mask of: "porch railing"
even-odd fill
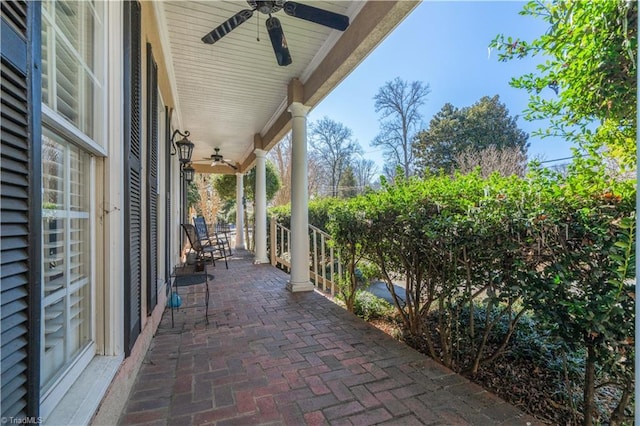
[[[331,239],[330,235],[316,227],[309,225],[310,250],[309,256],[310,276],[311,281],[317,289],[334,297],[337,293],[337,280],[342,274],[342,266],[340,262],[339,257],[330,243]],[[270,259],[273,266],[280,267],[290,273],[291,230],[276,222],[275,218],[271,218],[270,223]]]

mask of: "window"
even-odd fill
[[[103,120],[105,109],[103,84],[105,73],[104,21],[106,1],[59,1],[47,0],[42,3],[42,87],[43,119],[47,126],[42,129],[42,257],[41,355],[40,362],[42,415],[47,416],[95,354],[95,335],[96,319],[93,307],[96,290],[92,262],[95,249],[91,236],[94,226],[92,213],[95,209],[95,175],[92,158],[87,149],[99,152],[105,142]]]
[[[102,67],[96,47],[101,46],[103,29],[101,17],[102,2],[88,1],[50,1],[43,2],[42,37],[42,93],[43,103],[63,117],[91,139],[95,140],[100,131],[98,113],[100,109],[102,93]]]
[[[91,308],[90,255],[91,251],[89,189],[88,181],[90,160],[89,155],[46,129],[43,129],[43,268],[42,288],[43,294],[42,319],[43,317],[41,380],[43,390],[47,389],[57,377],[91,340]]]

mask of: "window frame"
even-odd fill
[[[42,130],[48,131],[87,154],[88,222],[88,248],[90,252],[87,257],[89,271],[88,275],[89,307],[89,339],[63,368],[63,373],[59,374],[48,384],[40,383],[40,415],[45,418],[52,414],[62,399],[76,382],[87,371],[87,367],[96,357],[104,344],[104,328],[114,326],[106,323],[104,309],[98,306],[108,302],[103,294],[108,288],[97,262],[97,254],[103,250],[104,236],[100,233],[104,231],[98,212],[100,196],[107,184],[102,175],[104,160],[109,154],[109,140],[108,135],[110,131],[109,116],[110,106],[108,101],[112,93],[113,77],[109,74],[110,64],[108,60],[110,40],[107,33],[118,20],[121,5],[108,2],[97,1],[85,6],[93,9],[94,28],[91,34],[92,45],[77,49],[81,68],[78,72],[79,90],[88,90],[85,86],[87,78],[91,78],[92,103],[91,136],[87,135],[82,128],[87,122],[87,118],[78,118],[75,123],[50,107],[47,102],[52,97],[56,99],[55,91],[48,93],[48,100],[43,93],[40,105]],[[54,27],[53,22],[43,6],[42,10],[43,30],[47,30],[49,37],[57,31]],[[49,56],[48,67],[56,64],[49,59],[56,56],[55,48],[43,45],[41,50],[43,57]],[[89,70],[84,62],[86,55],[83,49],[92,49],[94,70]],[[56,85],[50,76],[55,76],[58,71],[50,68],[42,71],[47,71],[48,76],[43,76],[43,84]],[[44,346],[37,357],[40,369],[44,365]],[[44,290],[40,290],[42,300],[37,312],[44,312],[45,306]],[[43,336],[45,322],[43,317],[38,335]],[[78,102],[82,103],[88,100],[87,96],[78,95]],[[44,188],[42,178],[37,184],[41,193]],[[85,45],[86,37],[79,37],[79,44]],[[85,26],[85,21],[81,20],[80,28]],[[62,44],[69,50],[68,41]],[[85,104],[78,109],[87,109]],[[43,211],[42,205],[35,208]],[[44,220],[40,219],[41,227]]]

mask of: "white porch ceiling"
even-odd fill
[[[321,93],[304,93],[312,107],[351,71],[388,32],[415,7],[415,2],[320,1],[302,0],[298,2],[349,16],[351,24],[345,33],[291,16],[280,11],[273,14],[281,21],[293,62],[285,67],[278,66],[265,25],[267,16],[256,11],[251,19],[239,26],[213,45],[204,44],[201,40],[203,36],[242,9],[251,9],[246,1],[159,1],[156,10],[168,48],[164,46],[169,75],[173,74],[175,105],[181,130],[189,130],[195,146],[193,160],[211,156],[217,146],[224,157],[236,163],[249,165],[253,158],[254,134],[265,135],[271,131],[287,107],[287,89],[291,79],[298,78],[303,84],[336,53],[341,37],[348,37],[360,43],[343,58],[340,73],[327,74],[332,81],[322,86]],[[369,6],[370,10],[391,10],[379,23],[357,22],[358,13],[368,14],[367,3],[388,3],[379,7]],[[277,141],[264,141],[271,146]]]

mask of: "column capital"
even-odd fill
[[[288,110],[292,115],[294,118],[297,117],[306,117],[308,113],[311,108],[299,102],[294,102],[289,105]]]
[[[258,158],[265,158],[267,153],[267,151],[260,149],[254,149],[254,153],[257,159]]]

